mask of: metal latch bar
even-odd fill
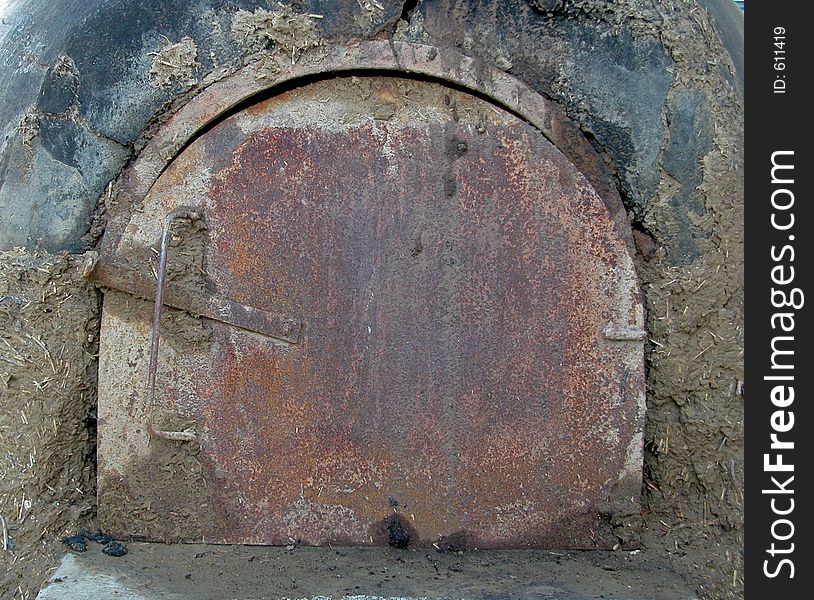
[[[271,313],[255,307],[243,304],[217,294],[213,294],[205,297],[170,281],[164,283],[163,305],[167,306],[293,344],[298,344],[304,324],[297,318]],[[104,287],[124,292],[133,296],[152,301],[156,291],[156,280],[151,276],[138,272],[128,266],[102,257],[88,274],[88,278]]]

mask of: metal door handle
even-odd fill
[[[197,211],[189,209],[178,209],[167,214],[164,220],[162,233],[152,320],[151,341],[148,374],[147,399],[147,427],[149,435],[175,441],[196,441],[196,433],[190,429],[182,431],[170,431],[155,429],[153,421],[153,415],[155,402],[157,367],[158,361],[160,320],[163,308],[163,299],[169,242],[170,228],[173,222],[178,219],[198,220],[202,217]]]

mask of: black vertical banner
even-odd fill
[[[812,279],[814,219],[811,208],[814,167],[811,158],[810,121],[814,99],[809,83],[814,72],[814,35],[808,2],[754,0],[747,3],[745,14],[745,148],[746,156],[745,205],[746,354],[745,421],[746,456],[745,549],[745,587],[747,600],[810,598],[814,587],[814,565],[811,561],[814,539],[810,525],[814,484],[812,465],[814,426],[812,386],[814,371],[810,309],[814,299],[810,283]]]

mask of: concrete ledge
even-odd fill
[[[642,552],[471,551],[464,553],[378,548],[328,548],[184,545],[132,543],[126,556],[115,558],[101,554],[101,547],[90,545],[86,554],[68,554],[45,588],[38,594],[38,600],[90,599],[155,600],[293,598],[369,600],[404,598],[494,599],[621,600],[695,600],[687,585],[660,560]]]

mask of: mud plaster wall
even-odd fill
[[[38,252],[10,251],[0,253],[0,449],[0,512],[4,549],[0,550],[0,598],[34,596],[58,550],[57,539],[68,529],[92,526],[95,509],[95,437],[93,423],[95,412],[96,353],[99,322],[99,301],[97,292],[86,285],[81,276],[81,259],[64,254],[56,256]]]
[[[103,225],[108,183],[139,150],[161,120],[203,87],[272,52],[283,52],[297,60],[325,45],[380,35],[450,47],[497,65],[558,102],[611,161],[634,228],[638,266],[648,306],[648,406],[643,514],[616,522],[619,541],[667,555],[703,598],[730,598],[742,594],[742,135],[742,104],[737,32],[719,31],[733,7],[719,1],[482,0],[359,3],[355,0],[290,2],[281,22],[277,3],[206,0],[131,3],[123,0],[64,1],[55,9],[38,2],[6,17],[7,28],[0,31],[0,123],[5,123],[0,141],[0,248],[26,247],[30,250],[4,255],[0,281],[6,295],[38,299],[44,311],[58,296],[44,296],[55,268],[67,299],[57,315],[73,307],[74,330],[97,332],[97,295],[78,281],[76,259],[33,250],[81,252],[94,246]],[[0,375],[22,351],[33,357],[5,384],[0,380],[3,444],[23,447],[5,434],[34,396],[41,402],[43,418],[59,416],[56,435],[27,442],[39,458],[51,444],[68,444],[84,462],[71,465],[68,476],[22,454],[7,465],[0,493],[0,509],[17,549],[1,559],[13,566],[0,591],[36,589],[53,557],[59,532],[81,526],[92,511],[93,427],[76,425],[92,413],[94,382],[91,342],[63,338],[54,321],[31,321],[31,331],[52,354],[64,345],[85,363],[71,361],[71,378],[65,387],[41,386],[51,367],[39,345],[14,332],[27,324],[14,313],[1,313]],[[73,508],[56,513],[50,510],[55,497],[71,499]],[[27,559],[35,546],[51,558]],[[69,478],[79,476],[82,493],[74,491]]]

